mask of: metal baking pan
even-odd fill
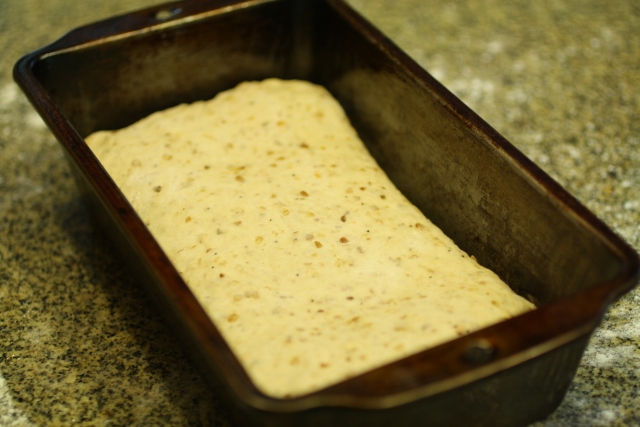
[[[572,379],[589,338],[609,304],[636,285],[639,274],[639,257],[627,244],[377,30],[341,0],[214,0],[174,2],[78,28],[51,44],[20,59],[14,70],[15,78],[62,145],[79,183],[98,220],[167,314],[214,385],[223,388],[238,422],[255,425],[436,426],[466,425],[509,426],[524,425],[548,416],[561,402]],[[255,388],[219,333],[146,228],[82,139],[95,130],[121,128],[155,111],[181,103],[210,98],[240,82],[268,77],[306,79],[326,86],[343,105],[364,142],[398,187],[461,247],[538,305],[538,309],[308,395],[290,399],[272,399]]]

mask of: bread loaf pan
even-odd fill
[[[175,2],[113,18],[74,30],[52,44],[23,57],[15,66],[15,78],[60,142],[101,227],[111,235],[141,281],[148,287],[215,387],[221,388],[238,422],[252,425],[437,426],[522,426],[549,415],[563,399],[590,336],[609,304],[636,285],[639,272],[639,257],[626,243],[358,14],[340,0],[213,0]],[[340,101],[370,151],[402,192],[463,249],[500,275],[514,290],[537,303],[538,309],[305,396],[289,399],[270,398],[255,388],[221,336],[133,209],[85,144],[83,138],[95,130],[122,128],[155,111],[181,103],[208,98],[243,81],[271,77],[306,79],[325,86]]]

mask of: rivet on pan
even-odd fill
[[[181,12],[183,10],[180,8],[173,8],[171,9],[164,9],[157,11],[155,15],[155,19],[162,21],[167,20],[173,17]]]
[[[469,363],[474,364],[481,364],[486,363],[493,359],[496,353],[496,349],[492,343],[486,339],[479,339],[471,343],[471,344],[467,349],[464,355],[464,359]]]

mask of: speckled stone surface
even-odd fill
[[[108,245],[92,225],[55,140],[12,81],[11,68],[20,55],[48,43],[75,26],[160,2],[151,0],[112,0],[104,2],[1,0],[0,11],[0,426],[70,425],[231,425],[217,396],[205,384],[159,316]],[[632,0],[609,2],[597,0],[515,1],[351,0],[352,4],[458,96],[634,246],[640,248],[640,48],[640,4]],[[640,292],[635,290],[613,306],[592,339],[564,403],[549,418],[535,426],[640,426]]]

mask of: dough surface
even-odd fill
[[[270,79],[260,82],[245,82],[209,101],[177,106],[154,114],[119,131],[100,131],[86,138],[91,148],[142,218],[232,348],[258,388],[268,395],[283,398],[306,394],[534,308],[532,304],[516,294],[494,274],[457,247],[394,187],[359,139],[339,104],[324,88],[305,82]]]

